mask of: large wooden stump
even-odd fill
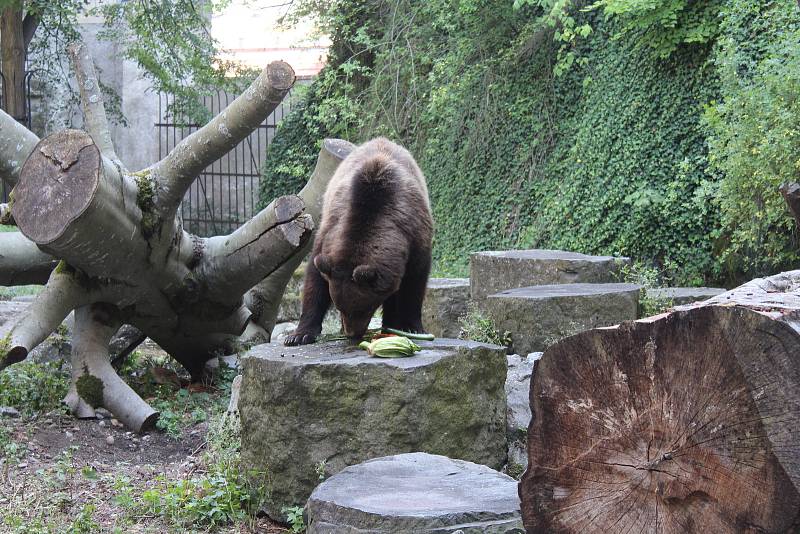
[[[684,307],[672,313],[604,329],[588,331],[561,341],[546,351],[536,367],[529,397],[534,415],[529,431],[529,466],[520,485],[524,521],[529,532],[577,533],[584,532],[662,532],[666,533],[793,532],[800,526],[800,325],[800,270],[760,279],[696,305]]]

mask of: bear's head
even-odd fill
[[[363,337],[374,314],[387,298],[398,290],[402,277],[385,266],[378,264],[361,264],[354,267],[345,263],[336,263],[327,255],[320,254],[314,257],[314,264],[328,283],[331,299],[340,313],[345,335],[354,339]]]

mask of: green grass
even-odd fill
[[[0,225],[0,232],[14,232],[18,231],[17,227],[13,226],[5,225]]]

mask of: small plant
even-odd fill
[[[305,532],[306,527],[303,514],[305,508],[298,506],[286,507],[282,509],[282,513],[286,514],[286,520],[292,533],[301,533]]]
[[[496,327],[493,321],[485,316],[475,305],[471,303],[466,313],[459,318],[460,329],[459,338],[463,339],[509,347],[512,341],[510,332],[506,331],[500,332]]]
[[[672,307],[674,304],[671,298],[661,297],[654,296],[653,292],[649,292],[649,290],[667,287],[670,280],[663,272],[654,267],[647,265],[640,261],[637,261],[631,264],[623,265],[620,270],[620,277],[624,282],[638,285],[642,288],[640,294],[640,316],[645,317],[660,314]]]
[[[52,362],[40,364],[32,361],[26,361],[7,368],[0,375],[0,406],[13,406],[25,415],[32,415],[37,412],[44,412],[61,409],[61,401],[68,391],[69,373],[62,368],[60,363]]]

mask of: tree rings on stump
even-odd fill
[[[791,325],[768,314],[741,307],[706,306],[606,329],[593,330],[570,337],[551,347],[537,364],[529,397],[534,415],[528,434],[529,466],[519,486],[526,529],[531,533],[646,532],[661,533],[794,532],[798,525],[800,462],[800,335]]]
[[[101,161],[100,153],[89,134],[79,130],[65,130],[46,137],[39,142],[23,166],[18,183],[14,189],[14,216],[18,227],[25,236],[40,245],[49,244],[61,236],[65,229],[87,209],[93,198],[99,184]]]

